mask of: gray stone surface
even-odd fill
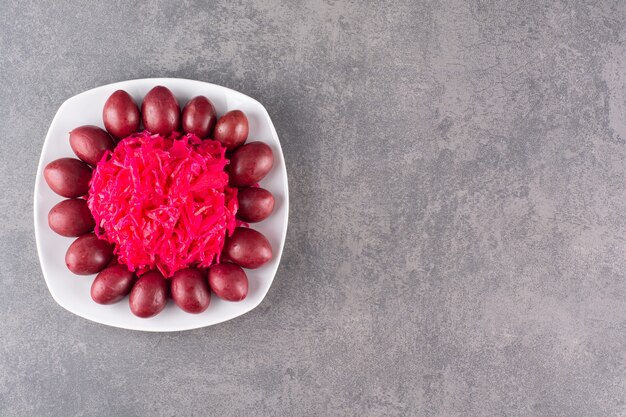
[[[136,415],[345,416],[621,416],[626,415],[626,5],[624,1],[402,1],[391,3],[324,1],[147,2],[67,2],[3,0],[0,4],[0,135],[2,139],[0,221],[0,416],[132,416]],[[56,305],[46,289],[36,256],[32,220],[32,193],[38,157],[47,128],[59,105],[67,98],[89,88],[121,80],[165,75],[203,80],[235,88],[260,100],[268,109],[282,141],[290,177],[292,210],[285,254],[274,284],[263,304],[249,314],[218,326],[182,333],[152,334],[108,328],[76,317]]]

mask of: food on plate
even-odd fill
[[[232,150],[244,144],[248,137],[249,129],[248,119],[242,111],[238,110],[232,110],[223,115],[217,122],[216,126],[215,126],[214,139],[218,141],[229,150]]]
[[[65,262],[69,270],[75,274],[80,275],[89,275],[97,273],[104,269],[108,265],[112,258],[113,254],[113,246],[107,242],[99,239],[95,234],[90,233],[79,237],[70,245],[66,253]]]
[[[58,234],[67,237],[77,237],[93,231],[95,226],[95,222],[88,207],[86,199],[67,199],[53,206],[48,215],[48,223],[50,228]]]
[[[111,151],[115,148],[115,143],[109,134],[104,130],[96,126],[90,125],[85,125],[74,129],[70,133],[69,137],[70,145],[72,149],[78,158],[90,165],[95,166],[102,158],[106,151]]]
[[[177,270],[193,266],[208,267],[219,257],[227,234],[232,233],[236,224],[235,215],[237,208],[236,189],[228,187],[228,177],[224,169],[227,162],[224,149],[218,142],[211,140],[201,140],[193,135],[163,137],[159,135],[141,132],[122,140],[108,159],[99,163],[94,173],[88,199],[89,207],[96,221],[96,232],[99,237],[115,245],[119,261],[138,273],[157,268],[167,277],[171,277]]]
[[[238,192],[238,196],[239,207],[237,213],[237,217],[245,222],[252,223],[259,222],[270,216],[274,207],[274,198],[271,192],[265,189],[258,187],[248,187],[244,188],[240,188]]]
[[[243,145],[234,152],[230,160],[229,173],[231,184],[239,187],[244,186],[249,186],[257,183],[264,178],[273,167],[273,154],[271,149],[267,144],[257,141]]]
[[[103,304],[112,304],[118,302],[130,293],[136,278],[134,273],[128,270],[127,266],[117,263],[113,263],[100,272],[93,281],[91,288],[91,297],[96,303]]]
[[[258,141],[245,144],[249,133],[248,119],[241,110],[231,110],[218,119],[214,105],[206,96],[196,96],[188,102],[181,113],[177,99],[167,87],[155,86],[144,98],[140,111],[128,92],[117,90],[107,99],[102,113],[106,131],[94,125],[79,126],[70,132],[70,146],[79,159],[62,158],[49,163],[44,170],[44,178],[54,192],[69,199],[56,204],[47,215],[50,229],[63,236],[78,237],[67,249],[65,260],[68,270],[79,275],[98,274],[92,282],[91,297],[98,304],[113,304],[130,294],[129,303],[132,313],[141,318],[154,317],[166,307],[170,293],[175,304],[185,312],[196,314],[206,311],[211,302],[211,291],[222,300],[241,301],[248,295],[248,278],[243,268],[259,268],[273,257],[271,245],[265,236],[247,225],[267,219],[273,212],[275,202],[273,193],[257,185],[273,167],[273,154],[269,145]],[[141,120],[146,130],[139,131]]]
[[[94,166],[103,158],[105,151],[112,151],[115,147],[115,143],[109,134],[105,130],[101,129],[98,126],[86,125],[73,129],[70,133],[70,146],[78,158],[90,165]]]
[[[114,137],[119,140],[139,130],[140,122],[140,113],[138,107],[130,95],[125,90],[117,90],[108,98],[104,105],[103,112],[103,120],[106,130]]]
[[[272,249],[270,243],[264,235],[257,231],[252,229],[241,227],[237,227],[233,233],[226,241],[224,247],[224,251],[230,260],[244,268],[255,269],[267,263],[272,257]]]
[[[174,131],[178,131],[180,124],[180,108],[177,99],[169,89],[163,86],[156,86],[148,92],[144,98],[141,109],[142,118],[143,124],[145,129],[154,134],[163,135],[168,135]]]
[[[211,289],[218,297],[227,301],[241,301],[247,296],[248,290],[248,279],[245,273],[241,267],[235,264],[228,262],[212,265],[209,269],[208,281]]]
[[[210,303],[210,292],[205,272],[196,268],[188,268],[177,271],[171,279],[171,295],[176,305],[186,312],[194,314],[199,314],[207,309]]]
[[[132,313],[141,318],[147,318],[155,316],[163,310],[167,303],[169,283],[159,271],[150,271],[139,278],[134,285],[131,291],[129,299],[129,303]]]
[[[86,195],[89,189],[89,182],[92,176],[92,169],[86,163],[74,158],[61,158],[49,163],[44,169],[44,178],[50,188],[56,193],[64,197],[71,198],[80,197]]]
[[[203,139],[211,136],[216,123],[217,118],[215,108],[211,101],[207,98],[203,96],[197,96],[190,100],[183,109],[182,114],[182,126],[183,132],[193,134]]]

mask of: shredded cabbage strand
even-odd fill
[[[219,260],[226,236],[232,234],[236,225],[235,215],[238,208],[237,189],[228,186],[228,176],[224,169],[228,161],[225,156],[225,149],[219,142],[212,140],[202,140],[191,134],[181,136],[178,132],[166,137],[145,131],[130,136],[120,141],[113,152],[107,151],[93,172],[88,199],[88,205],[96,221],[96,235],[114,245],[119,262],[126,264],[130,270],[142,273],[156,268],[169,278],[178,270],[192,266],[207,267]]]

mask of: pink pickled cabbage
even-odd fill
[[[227,233],[232,234],[236,225],[235,215],[238,208],[237,189],[228,187],[228,176],[224,169],[228,162],[225,156],[225,149],[219,142],[212,140],[201,140],[194,135],[162,137],[145,131],[125,138],[118,144],[113,152],[107,152],[94,171],[90,186],[88,205],[96,221],[96,233],[98,237],[114,244],[118,260],[139,273],[156,268],[169,278],[178,270],[191,266],[207,267],[219,260]]]

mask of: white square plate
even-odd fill
[[[58,304],[74,314],[99,323],[122,328],[147,331],[180,331],[212,325],[237,317],[253,309],[263,300],[271,285],[278,267],[284,244],[288,220],[288,187],[285,163],[277,133],[265,108],[257,101],[241,93],[221,86],[193,80],[163,78],[131,80],[102,86],[82,93],[70,98],[62,104],[52,122],[43,146],[36,178],[34,201],[34,222],[37,247],[44,278],[51,294]],[[47,216],[50,209],[63,199],[50,190],[43,177],[43,169],[49,162],[62,157],[76,157],[69,145],[69,132],[76,127],[88,124],[103,127],[102,110],[106,100],[115,90],[122,89],[128,92],[140,107],[143,98],[150,89],[159,84],[170,89],[178,99],[181,109],[188,100],[198,95],[204,95],[214,103],[219,116],[230,110],[240,109],[248,116],[250,129],[248,141],[260,140],[268,144],[274,152],[274,166],[270,173],[262,180],[260,185],[272,192],[275,198],[275,210],[267,220],[250,225],[267,237],[273,249],[274,257],[270,262],[256,270],[246,270],[249,280],[249,293],[245,300],[238,302],[226,302],[212,295],[209,308],[203,313],[196,315],[185,313],[170,300],[165,309],[157,316],[147,319],[138,318],[131,313],[127,298],[113,305],[99,305],[90,298],[90,289],[94,276],[76,276],[67,269],[64,261],[66,250],[75,238],[60,237],[50,229],[47,222]]]

